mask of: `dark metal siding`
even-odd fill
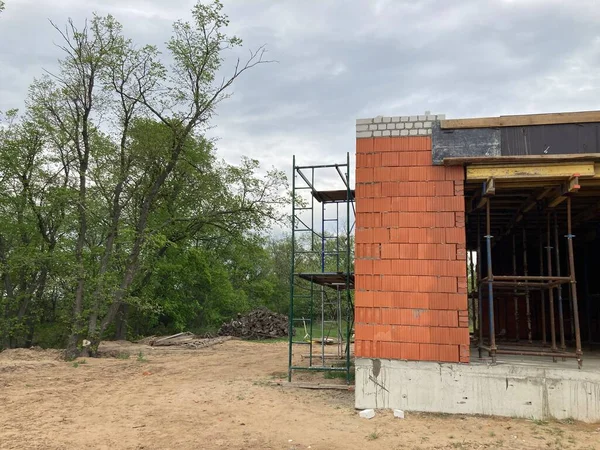
[[[463,129],[445,130],[440,129],[439,122],[434,122],[432,133],[433,164],[442,164],[444,158],[449,157],[517,156],[526,155],[559,155],[585,153],[600,153],[600,123],[568,124],[528,126],[515,127]]]
[[[600,152],[599,140],[600,124],[595,123],[569,124],[514,127],[501,128],[501,156],[538,155],[548,154],[552,155],[584,153],[595,153]]]

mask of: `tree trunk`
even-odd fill
[[[76,358],[81,352],[78,346],[84,325],[82,314],[83,312],[83,302],[85,286],[85,268],[83,258],[83,252],[87,230],[86,193],[86,183],[87,157],[80,166],[80,183],[78,208],[78,216],[79,226],[77,242],[75,252],[77,266],[78,270],[77,279],[77,284],[73,309],[73,327],[71,331],[65,352],[65,359],[71,359]]]
[[[122,304],[117,313],[116,318],[115,340],[127,340],[127,322],[129,310],[129,304]]]

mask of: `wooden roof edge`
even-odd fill
[[[501,163],[508,164],[531,163],[554,163],[577,162],[596,162],[600,161],[600,153],[583,153],[579,154],[549,155],[532,155],[498,156],[457,157],[447,157],[443,159],[443,164],[446,166],[472,165],[475,164],[496,164]]]
[[[455,119],[448,119],[440,121],[440,125],[441,129],[491,128],[539,125],[590,123],[600,122],[600,111],[596,110],[594,111],[564,112],[560,113],[529,114],[527,115],[509,115],[493,117]]]

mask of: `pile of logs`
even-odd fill
[[[213,338],[203,338],[187,331],[173,335],[164,337],[153,337],[144,342],[152,346],[158,347],[163,346],[175,346],[192,349],[196,349],[209,347],[213,345],[220,344],[232,338],[231,337],[225,336]]]
[[[288,336],[288,329],[289,325],[287,316],[273,312],[265,308],[261,308],[253,311],[243,316],[239,313],[236,318],[227,323],[223,323],[218,332],[219,336],[232,336],[245,339],[267,339]]]

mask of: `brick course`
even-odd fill
[[[384,117],[357,120],[356,219],[356,316],[355,353],[357,357],[385,358],[469,363],[469,331],[468,327],[464,197],[464,168],[432,166],[430,135],[403,136],[400,131],[422,131],[429,134],[433,122],[442,116]]]

